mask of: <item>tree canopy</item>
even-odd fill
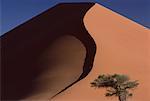
[[[137,80],[133,81],[130,81],[129,77],[126,75],[115,74],[111,75],[107,74],[107,75],[102,74],[104,75],[100,75],[92,82],[91,83],[91,87],[102,88],[102,87],[107,88],[107,94],[106,92],[105,96],[118,96],[120,101],[126,101],[127,97],[134,95],[128,91],[138,86],[139,84]]]

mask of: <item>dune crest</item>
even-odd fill
[[[2,100],[18,100],[22,99],[31,100],[38,100],[36,99],[46,100],[57,94],[63,90],[63,89],[68,87],[72,85],[87,76],[91,70],[93,65],[93,61],[95,53],[95,45],[94,41],[85,28],[83,22],[83,18],[85,14],[95,3],[61,3],[34,17],[28,21],[18,26],[12,30],[6,33],[0,37],[1,45],[2,57],[1,61],[2,81]],[[69,38],[65,36],[74,36]],[[57,79],[59,81],[59,85],[58,83]],[[63,37],[63,41],[61,41]]]
[[[127,101],[149,101],[150,91],[150,83],[149,79],[150,75],[150,44],[149,46],[150,40],[150,30],[124,17],[98,4],[95,4],[86,14],[84,18],[84,23],[87,30],[96,42],[97,48],[93,69],[92,70],[86,78],[77,83],[73,86],[51,100],[54,101],[115,101],[118,99],[114,98],[107,98],[104,96],[105,90],[103,89],[99,90],[101,89],[96,90],[90,87],[90,82],[94,80],[99,74],[114,74],[112,73],[125,74],[132,78],[131,79],[135,80],[139,80],[140,85],[139,86],[133,93],[133,98],[129,98],[129,100]]]

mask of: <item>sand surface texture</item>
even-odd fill
[[[28,96],[23,100],[26,100],[28,101],[33,100],[46,100],[50,98],[52,96],[58,93],[60,90],[69,85],[76,80],[77,80],[83,71],[83,67],[85,56],[86,53],[85,48],[81,42],[79,40],[72,36],[67,35],[59,38],[53,42],[53,44],[42,54],[40,59],[39,62],[42,67],[45,68],[41,75],[34,80],[35,85],[35,90]],[[50,67],[52,68],[49,68]]]
[[[97,4],[95,4],[86,14],[84,18],[84,23],[86,28],[95,41],[97,46],[96,56],[95,58],[94,65],[92,70],[87,77],[74,85],[51,100],[54,101],[115,101],[119,100],[116,97],[108,98],[104,96],[105,92],[105,89],[95,89],[90,87],[90,82],[94,80],[99,74],[112,74],[116,73],[120,74],[124,74],[128,75],[131,79],[135,80],[139,80],[140,85],[134,90],[133,91],[133,97],[128,99],[128,101],[149,101],[150,97],[150,78],[149,80],[150,74],[150,33],[149,29],[145,28],[142,26],[106,8]]]

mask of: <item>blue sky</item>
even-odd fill
[[[19,25],[23,23],[37,15],[50,8],[59,3],[64,2],[95,2],[99,3],[104,6],[126,17],[148,28],[150,28],[150,12],[147,11],[150,10],[150,0],[1,0],[1,20],[0,22],[2,26],[0,30],[1,30],[0,35],[1,35],[9,31]]]

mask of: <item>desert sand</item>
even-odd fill
[[[98,4],[88,3],[84,4],[80,3],[78,4],[61,4],[49,10],[34,18],[19,26],[13,30],[7,33],[1,37],[2,41],[2,50],[3,56],[2,67],[2,79],[3,83],[2,88],[3,99],[6,100],[20,100],[20,99],[28,101],[75,101],[117,101],[117,97],[107,98],[104,96],[105,92],[105,89],[95,89],[90,87],[90,83],[100,74],[113,74],[115,73],[128,75],[131,79],[135,80],[139,80],[140,85],[133,92],[134,96],[127,101],[149,101],[150,91],[150,83],[149,79],[150,75],[150,31],[146,28],[114,12]],[[72,86],[60,94],[53,98],[52,97],[63,89],[71,84],[75,81],[83,79]],[[95,52],[95,42],[97,46],[95,59],[93,64],[93,60]],[[89,72],[92,67],[92,70],[89,74]]]
[[[134,90],[133,91],[133,97],[128,99],[128,101],[149,101],[150,95],[150,78],[149,80],[150,74],[150,30],[124,17],[98,4],[95,4],[86,14],[84,18],[84,23],[86,28],[95,41],[97,48],[93,69],[92,70],[86,78],[80,81],[68,89],[52,99],[50,100],[53,101],[115,101],[119,100],[115,97],[111,98],[108,98],[104,96],[105,92],[105,89],[95,89],[91,87],[90,86],[90,82],[94,80],[99,74],[112,74],[116,73],[120,74],[124,74],[128,75],[131,79],[135,80],[139,80],[140,85]]]
[[[0,37],[1,44],[2,58],[1,66],[2,76],[2,87],[1,93],[2,91],[1,99],[5,101],[12,101],[10,100],[16,101],[25,100],[29,101],[34,100],[38,100],[42,101],[50,98],[59,92],[67,86],[83,78],[88,74],[92,67],[95,53],[95,44],[92,38],[86,30],[82,20],[87,11],[95,4],[93,3],[63,3],[55,6],[36,16],[24,23],[18,26],[12,30],[6,33]]]
[[[81,42],[79,40],[72,36],[68,35],[61,37],[54,41],[50,47],[42,54],[40,59],[39,62],[41,64],[45,64],[41,67],[46,68],[48,68],[44,70],[41,75],[38,76],[37,79],[34,80],[35,85],[35,90],[27,96],[24,100],[30,101],[31,100],[46,100],[50,98],[54,95],[56,94],[62,89],[69,85],[73,82],[77,80],[83,71],[83,66],[85,58],[86,52],[85,48]],[[51,64],[49,63],[51,60]],[[55,68],[52,69],[52,66],[53,67]],[[50,66],[51,68],[49,68]]]

